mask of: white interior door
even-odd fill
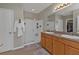
[[[3,52],[10,50],[13,48],[13,22],[14,18],[13,11],[5,9],[0,9],[0,53]]]
[[[30,43],[34,41],[34,21],[32,20],[26,19],[25,22],[26,22],[25,29],[25,44]]]

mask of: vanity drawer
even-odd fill
[[[73,41],[68,39],[64,39],[63,42],[64,44],[75,48],[79,49],[79,42]]]
[[[65,55],[79,55],[79,49],[74,48],[70,46],[65,45]]]

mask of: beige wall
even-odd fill
[[[41,19],[45,19],[45,21],[48,16],[53,14],[53,10],[57,4],[55,3],[52,4],[48,7],[42,11],[38,14],[39,17],[37,18]]]
[[[55,20],[55,14],[48,16],[48,20],[51,21]]]
[[[14,11],[15,20],[19,19],[19,18],[23,19],[24,18],[23,14],[23,10],[21,6],[16,4],[10,4],[4,3],[6,4],[0,4],[0,8],[4,8],[11,9]]]
[[[32,19],[32,20],[36,19],[37,21],[38,17],[37,19],[37,14],[35,13],[33,13],[25,11],[23,12],[24,14],[24,19]]]
[[[0,4],[0,8],[5,8],[14,10],[15,18],[15,20],[20,18],[23,19],[29,18],[32,19],[37,19],[37,14],[29,12],[23,10],[22,6],[19,4],[14,3],[16,4],[12,3],[14,4],[11,3],[7,4],[8,3],[3,3],[5,4]]]

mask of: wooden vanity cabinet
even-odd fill
[[[46,48],[46,40],[44,36],[46,34],[42,33],[41,36],[41,46],[44,48]]]
[[[70,46],[65,45],[65,54],[68,55],[79,55],[79,49],[74,48]]]
[[[48,37],[45,37],[46,41],[46,48],[52,55],[53,51],[53,41],[51,37],[52,36]]]
[[[41,33],[41,43],[42,47],[46,49],[46,50],[52,54],[57,55],[79,55],[79,42],[76,41],[72,41],[71,39],[59,37],[59,36],[52,35],[44,33]]]
[[[61,42],[57,40],[60,38],[54,38],[53,43],[53,54],[56,55],[64,55],[64,44]]]

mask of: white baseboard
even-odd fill
[[[22,46],[11,49],[10,49],[6,51],[3,52],[6,52],[12,50],[21,49],[19,48],[24,48],[24,46],[32,44],[39,43],[39,41],[35,42],[33,42],[25,44]],[[2,52],[0,52],[0,53],[4,53]]]
[[[12,50],[11,49],[4,51],[0,51],[0,53],[2,53],[7,52]]]
[[[20,48],[24,48],[24,45],[22,46],[11,49],[13,50],[20,49]]]
[[[25,44],[22,46],[11,49],[13,50],[20,49],[20,48],[24,48],[24,46],[32,44],[39,43],[39,41],[35,42],[33,42]]]
[[[33,42],[24,44],[24,46],[32,44],[39,43],[39,41],[35,42]]]

